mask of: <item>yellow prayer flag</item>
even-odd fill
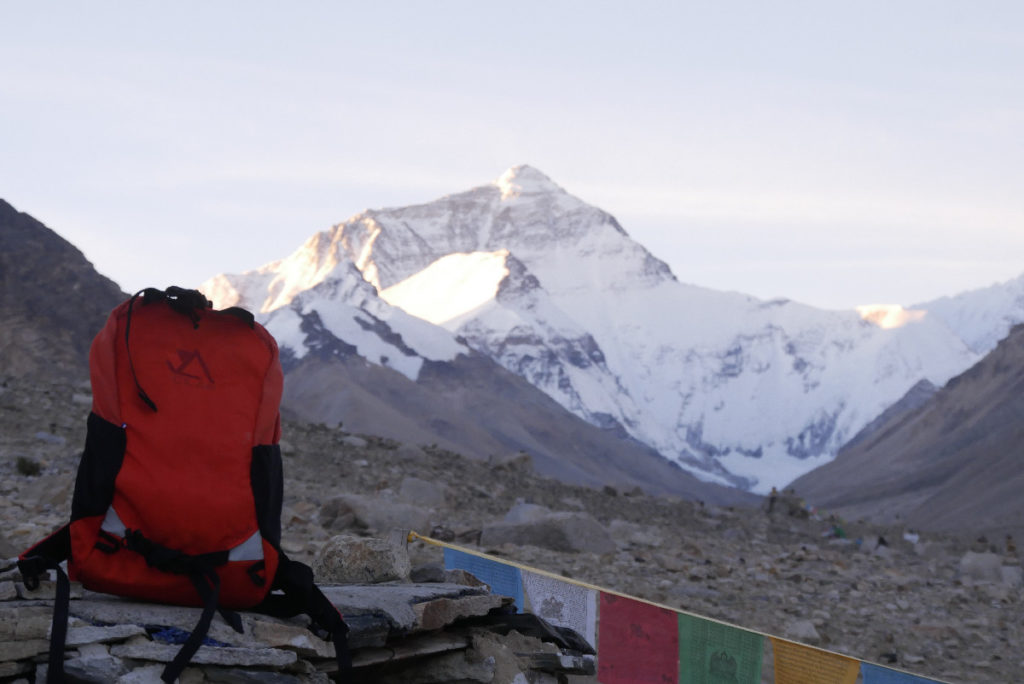
[[[855,684],[860,671],[860,661],[848,657],[777,639],[770,638],[773,646],[775,679],[776,684]]]

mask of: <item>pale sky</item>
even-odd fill
[[[511,165],[532,164],[570,192],[616,216],[631,236],[667,262],[681,281],[835,309],[870,303],[913,303],[1002,281],[1024,274],[1024,2],[828,2],[377,2],[0,2],[0,197],[42,221],[80,248],[99,270],[128,291],[172,284],[194,286],[218,272],[240,272],[286,256],[311,235],[366,209],[415,204],[491,182]]]

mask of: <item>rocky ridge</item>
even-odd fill
[[[526,455],[488,461],[467,459],[429,444],[410,445],[321,425],[289,422],[284,431],[286,490],[283,545],[290,554],[311,563],[329,539],[340,533],[375,538],[394,528],[412,529],[559,574],[705,616],[952,682],[1012,682],[1024,661],[1020,655],[1022,640],[1020,567],[1015,552],[1002,538],[986,540],[933,533],[917,537],[900,526],[878,527],[862,521],[830,521],[824,512],[812,512],[794,496],[779,498],[770,515],[763,509],[724,508],[634,491],[578,487],[536,476]],[[10,557],[67,519],[73,478],[90,402],[85,386],[24,384],[12,380],[0,391],[0,509],[3,521],[3,557]],[[438,548],[418,542],[409,545],[411,567],[422,573],[443,573]],[[765,681],[772,681],[770,660],[764,664]]]
[[[64,379],[88,372],[87,359],[92,336],[102,325],[109,311],[126,297],[114,282],[96,272],[81,251],[35,219],[0,199],[0,375],[45,377]]]

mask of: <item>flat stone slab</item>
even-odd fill
[[[530,668],[550,673],[556,673],[586,676],[592,676],[596,674],[596,660],[594,655],[567,655],[563,653],[516,653],[516,656]]]
[[[117,625],[129,624],[134,625],[152,625],[178,628],[191,633],[199,619],[202,609],[196,608],[145,603],[110,596],[100,600],[84,600],[71,602],[69,614],[90,622]],[[242,615],[245,634],[238,634],[217,615],[212,622],[207,636],[219,642],[237,645],[256,645],[247,637],[251,632],[251,618],[247,621],[248,615]]]
[[[33,662],[5,662],[0,664],[0,677],[13,677],[31,672],[34,668]]]
[[[289,624],[255,620],[252,625],[251,634],[254,639],[272,648],[282,648],[294,651],[302,656],[310,656],[322,658],[335,658],[335,650],[333,644],[318,637],[307,628]]]
[[[439,630],[461,618],[474,617],[486,615],[493,609],[501,606],[503,602],[502,597],[491,594],[453,598],[444,597],[421,603],[415,604],[413,608],[417,616],[417,631],[426,631]]]
[[[306,628],[307,618],[301,616],[293,620],[286,620],[260,614],[241,612],[244,633],[238,634],[218,616],[214,618],[207,636],[217,641],[239,647],[258,648],[277,646],[290,648],[305,656],[314,650],[318,655],[328,648],[333,658],[333,645],[318,638]],[[177,628],[189,632],[195,627],[201,612],[199,608],[182,607],[143,603],[115,597],[98,600],[94,594],[93,600],[71,602],[70,614],[86,621],[117,625],[154,625]],[[373,615],[346,615],[346,622],[350,629],[349,638],[351,649],[367,646],[382,646],[387,640],[392,623],[384,614]],[[298,641],[287,647],[279,636],[274,644],[265,643],[260,637],[275,633],[279,629]],[[43,608],[46,612],[46,627],[49,623],[50,608]],[[306,634],[310,638],[308,643],[301,640]]]
[[[338,585],[321,587],[326,595],[345,617],[350,627],[350,640],[354,647],[381,645],[388,635],[382,633],[382,621],[387,621],[390,631],[400,635],[425,630],[437,629],[458,618],[483,615],[507,602],[505,598],[490,593],[486,588],[447,583],[384,583],[367,585]],[[200,617],[200,608],[149,603],[87,591],[86,598],[70,602],[70,615],[92,623],[125,626],[157,625],[191,631]],[[292,648],[303,654],[321,655],[324,647],[305,628],[303,618],[287,621],[255,613],[240,612],[244,628],[244,634],[237,633],[217,616],[211,625],[208,636],[217,641],[239,647],[265,647],[259,635],[273,633],[278,626],[302,642],[303,634],[310,634],[312,641],[294,644]],[[48,625],[52,608],[40,601],[16,601],[2,604],[8,612],[16,608],[31,608],[39,611],[39,628]],[[101,633],[97,632],[81,637],[83,644]],[[107,641],[116,641],[128,637],[111,636]],[[26,615],[20,615],[16,621],[24,624]],[[44,631],[34,637],[46,636]]]
[[[129,670],[125,662],[108,654],[106,657],[81,658],[73,658],[66,661],[64,666],[66,676],[74,681],[91,682],[116,682],[124,675],[128,674]],[[45,672],[37,672],[36,682],[46,682]]]
[[[9,602],[0,607],[0,642],[15,640],[38,639],[48,639],[48,629],[52,620],[52,607],[36,604],[14,606],[15,602]]]
[[[204,665],[286,667],[298,661],[296,653],[280,649],[266,648],[259,649],[253,648],[219,647],[201,646],[191,660],[191,665]],[[180,650],[180,646],[139,640],[111,647],[111,656],[135,659],[164,663],[170,663]]]
[[[300,677],[279,672],[267,672],[255,671],[233,668],[222,668],[205,667],[202,672],[205,682],[216,684],[308,684],[312,679],[308,677]],[[323,681],[327,683],[326,677]]]
[[[503,597],[491,594],[485,587],[472,587],[456,584],[420,584],[387,583],[372,585],[341,585],[320,587],[325,595],[344,615],[368,613],[386,616],[390,619],[395,630],[401,633],[408,633],[423,629],[422,624],[423,611],[417,611],[414,605],[427,603],[440,599],[465,603],[465,616],[483,615],[504,603]],[[472,600],[487,596],[487,601]]]
[[[142,626],[133,624],[119,624],[110,626],[90,626],[69,628],[66,640],[66,649],[90,644],[107,643],[123,641],[135,636],[145,635],[146,631]]]
[[[42,639],[30,639],[28,640],[4,642],[0,644],[0,662],[23,660],[49,651],[49,641]]]
[[[349,640],[356,666],[361,667],[443,654],[472,647],[468,636],[440,631],[461,618],[484,616],[512,599],[492,594],[486,587],[447,583],[392,583],[323,586],[324,594],[341,610],[350,628]],[[143,602],[86,591],[85,598],[71,601],[67,648],[81,648],[82,656],[68,663],[94,675],[101,671],[112,676],[134,661],[140,668],[131,673],[142,677],[161,663],[172,662],[181,646],[149,640],[146,627],[168,627],[190,632],[199,620],[201,608]],[[293,676],[304,662],[315,671],[336,667],[334,646],[308,630],[304,615],[291,620],[240,611],[244,633],[238,633],[216,616],[207,635],[226,646],[202,646],[192,660],[192,666],[218,666],[228,682],[244,671],[288,670]],[[48,652],[47,630],[52,616],[52,602],[42,599],[4,601],[0,617],[11,618],[10,635],[0,641],[0,662],[26,661]]]
[[[30,590],[21,582],[15,582],[15,588],[18,598],[29,600],[37,599],[54,600],[56,596],[56,589],[57,583],[54,581],[45,580],[40,582],[39,586],[34,590]],[[83,598],[83,588],[81,584],[77,582],[70,582],[70,598],[75,599]]]
[[[469,636],[446,633],[438,634],[426,634],[391,643],[385,648],[370,648],[362,649],[353,654],[353,668],[359,668],[449,652],[468,648],[470,644]],[[318,666],[325,672],[334,672],[337,668],[335,660]]]
[[[345,615],[345,621],[349,628],[348,640],[350,649],[357,649],[371,647],[380,647],[386,645],[391,629],[391,623],[385,616],[364,614],[362,615]]]

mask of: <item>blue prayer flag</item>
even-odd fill
[[[914,684],[929,683],[934,684],[935,680],[929,679],[887,668],[866,663],[861,663],[861,668],[864,684]]]
[[[445,568],[449,570],[454,569],[461,569],[470,573],[489,586],[492,593],[507,596],[514,598],[517,612],[524,612],[524,597],[522,577],[519,568],[492,560],[452,549],[444,548]]]

